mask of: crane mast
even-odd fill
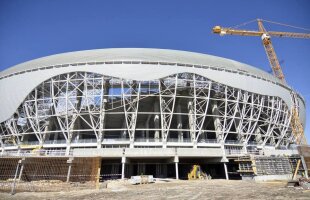
[[[257,18],[258,27],[258,31],[246,30],[236,29],[230,28],[226,28],[219,26],[215,26],[213,29],[213,33],[223,35],[230,35],[253,36],[257,36],[261,37],[262,42],[271,67],[274,75],[276,77],[284,84],[286,83],[285,77],[271,41],[271,36],[280,37],[299,38],[310,39],[310,34],[304,33],[283,32],[275,31],[267,31],[263,24],[263,20]],[[298,106],[298,100],[296,95],[293,91],[291,95],[292,97],[293,105],[291,109],[291,125],[293,136],[294,134],[296,144],[307,144],[302,123],[301,122],[299,117]]]
[[[263,33],[261,37],[263,45],[269,61],[271,67],[274,75],[276,77],[283,83],[285,83],[285,80],[283,72],[279,62],[272,44],[270,36],[266,30],[265,29],[261,20],[258,20],[258,23],[259,31]]]

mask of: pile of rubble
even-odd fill
[[[295,187],[297,189],[301,189],[310,190],[310,179],[309,179],[302,177],[296,180],[294,180],[288,181],[287,186],[288,187]]]
[[[300,178],[299,179],[299,186],[303,188],[304,189],[310,190],[310,179],[308,178],[309,179],[302,177]]]

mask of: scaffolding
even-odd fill
[[[286,175],[293,174],[296,168],[298,160],[302,159],[301,158],[300,155],[284,156],[268,156],[248,155],[244,155],[246,156],[241,156],[236,159],[235,162],[237,162],[239,166],[239,170],[237,171],[241,174],[240,175],[245,177],[248,176],[252,177],[256,176],[271,175]],[[300,166],[302,167],[299,167],[298,174],[301,176],[305,175],[304,174],[304,167]]]

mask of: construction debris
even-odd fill
[[[155,182],[155,178],[154,180],[153,175],[142,175],[140,176],[131,176],[130,183],[134,185],[137,184],[144,184],[153,183]]]
[[[310,190],[310,179],[304,178],[306,177],[302,177],[297,180],[294,180],[288,181],[287,186],[288,187],[292,188],[293,187],[300,189]]]
[[[303,189],[310,190],[310,179],[309,179],[302,177],[303,178],[299,178],[299,184]]]

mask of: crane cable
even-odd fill
[[[310,29],[297,26],[295,26],[287,24],[271,21],[270,20],[260,19],[262,21],[273,24],[284,26],[288,27],[302,30],[307,31],[309,31],[310,33]],[[228,29],[238,28],[239,27],[247,25],[254,22],[257,22],[258,19],[254,19],[249,21],[233,26],[229,27]]]
[[[310,31],[310,29],[305,28],[291,25],[286,24],[277,22],[270,21],[268,20],[263,20],[262,18],[262,21],[274,24],[285,26],[289,27],[303,30],[308,31]]]
[[[257,19],[253,19],[253,20],[248,21],[234,26],[228,27],[229,29],[236,28],[247,25],[248,24],[252,23],[257,21]]]

